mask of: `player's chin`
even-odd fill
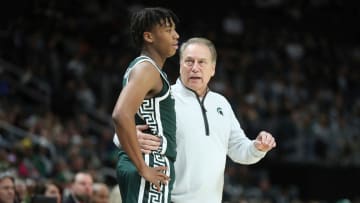
[[[174,56],[176,54],[176,50],[174,50],[170,52],[169,53],[168,57]]]

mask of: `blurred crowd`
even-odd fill
[[[230,101],[246,134],[252,139],[263,127],[272,132],[278,143],[278,148],[270,153],[267,161],[283,163],[317,164],[331,166],[360,166],[360,46],[360,29],[348,22],[359,20],[358,8],[341,1],[321,0],[300,1],[270,0],[243,1],[236,6],[225,2],[220,9],[209,9],[198,16],[196,8],[188,8],[177,2],[162,2],[173,10],[181,19],[178,29],[182,41],[194,36],[205,36],[215,43],[218,52],[217,73],[211,84],[211,88],[225,95]],[[121,89],[122,76],[128,62],[137,54],[131,43],[128,33],[128,16],[131,11],[151,4],[145,1],[88,0],[58,1],[30,0],[13,8],[15,14],[8,17],[0,28],[0,58],[5,61],[0,62],[0,171],[9,170],[15,172],[17,178],[30,187],[35,183],[52,180],[62,190],[69,188],[76,174],[85,170],[92,175],[93,181],[104,183],[110,188],[115,187],[115,175],[116,149],[112,142],[113,129],[109,118],[114,104]],[[227,175],[224,200],[230,201],[245,202],[253,197],[269,202],[281,202],[300,201],[299,188],[294,187],[283,193],[281,189],[264,190],[270,187],[271,183],[264,171],[249,171],[246,166],[234,167],[230,164],[226,171]],[[178,75],[178,60],[176,56],[166,62],[165,69],[173,83]],[[250,177],[249,173],[256,174],[258,182],[241,185],[241,181]],[[45,97],[39,97],[21,88],[28,87],[36,93],[47,89]],[[14,83],[10,80],[16,71],[20,76]],[[233,174],[244,178],[234,184]]]
[[[64,188],[56,182],[49,179],[47,180],[44,179],[36,182],[24,181],[24,179],[17,177],[15,171],[4,171],[0,173],[0,202],[3,203],[121,203],[122,201],[117,185],[111,188],[106,184],[102,182],[94,182],[92,174],[85,171],[81,171],[77,172],[69,183],[69,186]]]

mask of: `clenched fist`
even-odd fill
[[[276,147],[276,143],[274,138],[271,133],[265,131],[261,131],[256,138],[254,144],[255,146],[258,150],[267,152],[268,151],[275,147]]]

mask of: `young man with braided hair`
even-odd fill
[[[167,58],[174,55],[178,47],[178,42],[179,36],[175,29],[178,18],[173,12],[167,9],[158,7],[154,8],[145,8],[132,15],[130,29],[134,42],[140,49],[140,56],[134,59],[129,65],[124,76],[123,84],[123,88],[118,98],[112,114],[116,133],[116,139],[120,141],[121,145],[117,167],[117,176],[123,202],[170,202],[170,195],[175,177],[173,162],[174,163],[176,156],[176,140],[175,136],[176,128],[176,121],[174,105],[174,100],[171,94],[169,81],[162,69]],[[137,140],[135,124],[146,124],[149,128],[148,133],[159,137],[167,141],[162,147],[148,154],[142,154]]]

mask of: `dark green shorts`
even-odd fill
[[[160,191],[158,192],[155,186],[140,176],[136,168],[124,151],[119,151],[119,157],[116,169],[117,176],[117,180],[119,185],[122,199],[123,203],[170,203],[171,193],[173,185],[175,178],[174,163],[167,158],[166,156],[155,153],[144,155],[144,159],[148,166],[152,167],[161,166],[167,166],[168,169],[165,174],[171,178],[167,185],[162,185]]]

